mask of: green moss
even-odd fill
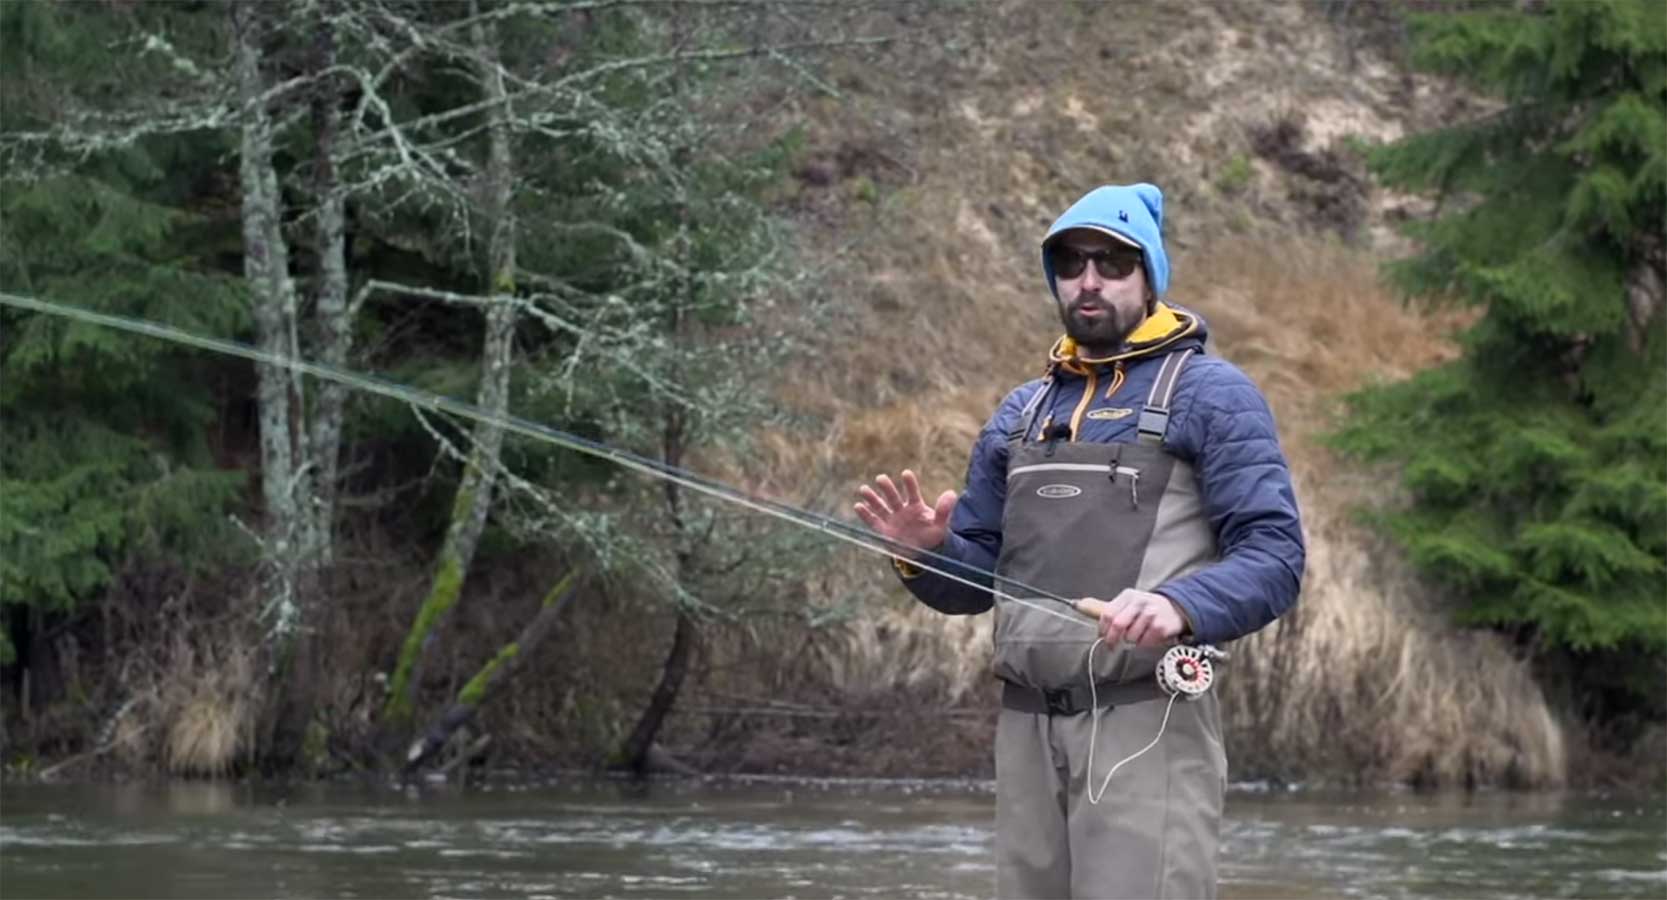
[[[549,607],[561,601],[579,574],[581,570],[575,569],[562,578],[545,596],[542,601],[541,607]]]
[[[303,739],[301,751],[301,764],[305,770],[315,774],[322,772],[326,769],[329,758],[328,742],[330,735],[329,729],[321,720],[313,719],[307,726]]]
[[[483,698],[485,690],[495,672],[515,658],[519,653],[518,643],[512,642],[500,649],[496,656],[483,667],[461,690],[458,698],[461,703],[471,706],[478,706]]]
[[[420,608],[416,619],[406,637],[390,685],[390,694],[383,710],[383,719],[393,723],[408,722],[413,712],[410,680],[427,638],[441,618],[456,602],[460,594],[463,572],[460,559],[448,549],[443,558],[430,592]]]

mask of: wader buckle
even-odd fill
[[[1071,690],[1067,689],[1041,690],[1041,692],[1049,715],[1073,716],[1083,711],[1075,703]]]

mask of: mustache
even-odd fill
[[[1095,294],[1080,294],[1067,304],[1067,308],[1070,312],[1086,308],[1091,308],[1104,311],[1115,311],[1115,308],[1111,302],[1102,296]]]

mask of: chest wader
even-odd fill
[[[1218,836],[1227,773],[1216,693],[1174,703],[1161,741],[1120,769],[1097,805],[1086,797],[1114,765],[1156,737],[1168,700],[1153,675],[1163,649],[1100,647],[1092,660],[1100,708],[1094,772],[1087,771],[1092,715],[1086,662],[1097,632],[999,598],[996,606],[994,670],[1005,683],[996,743],[998,892],[1001,897],[1154,898],[1215,897]],[[1167,355],[1141,415],[1137,443],[1064,442],[1033,434],[1038,409],[1045,408],[1051,382],[1044,385],[1011,438],[999,576],[1071,598],[1094,597],[1109,601],[1125,588],[1149,589],[1215,561],[1218,549],[1204,513],[1192,467],[1162,450],[1171,400],[1190,349]]]

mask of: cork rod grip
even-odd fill
[[[1079,599],[1074,604],[1075,608],[1084,615],[1097,620],[1109,606],[1108,602],[1090,598]]]

